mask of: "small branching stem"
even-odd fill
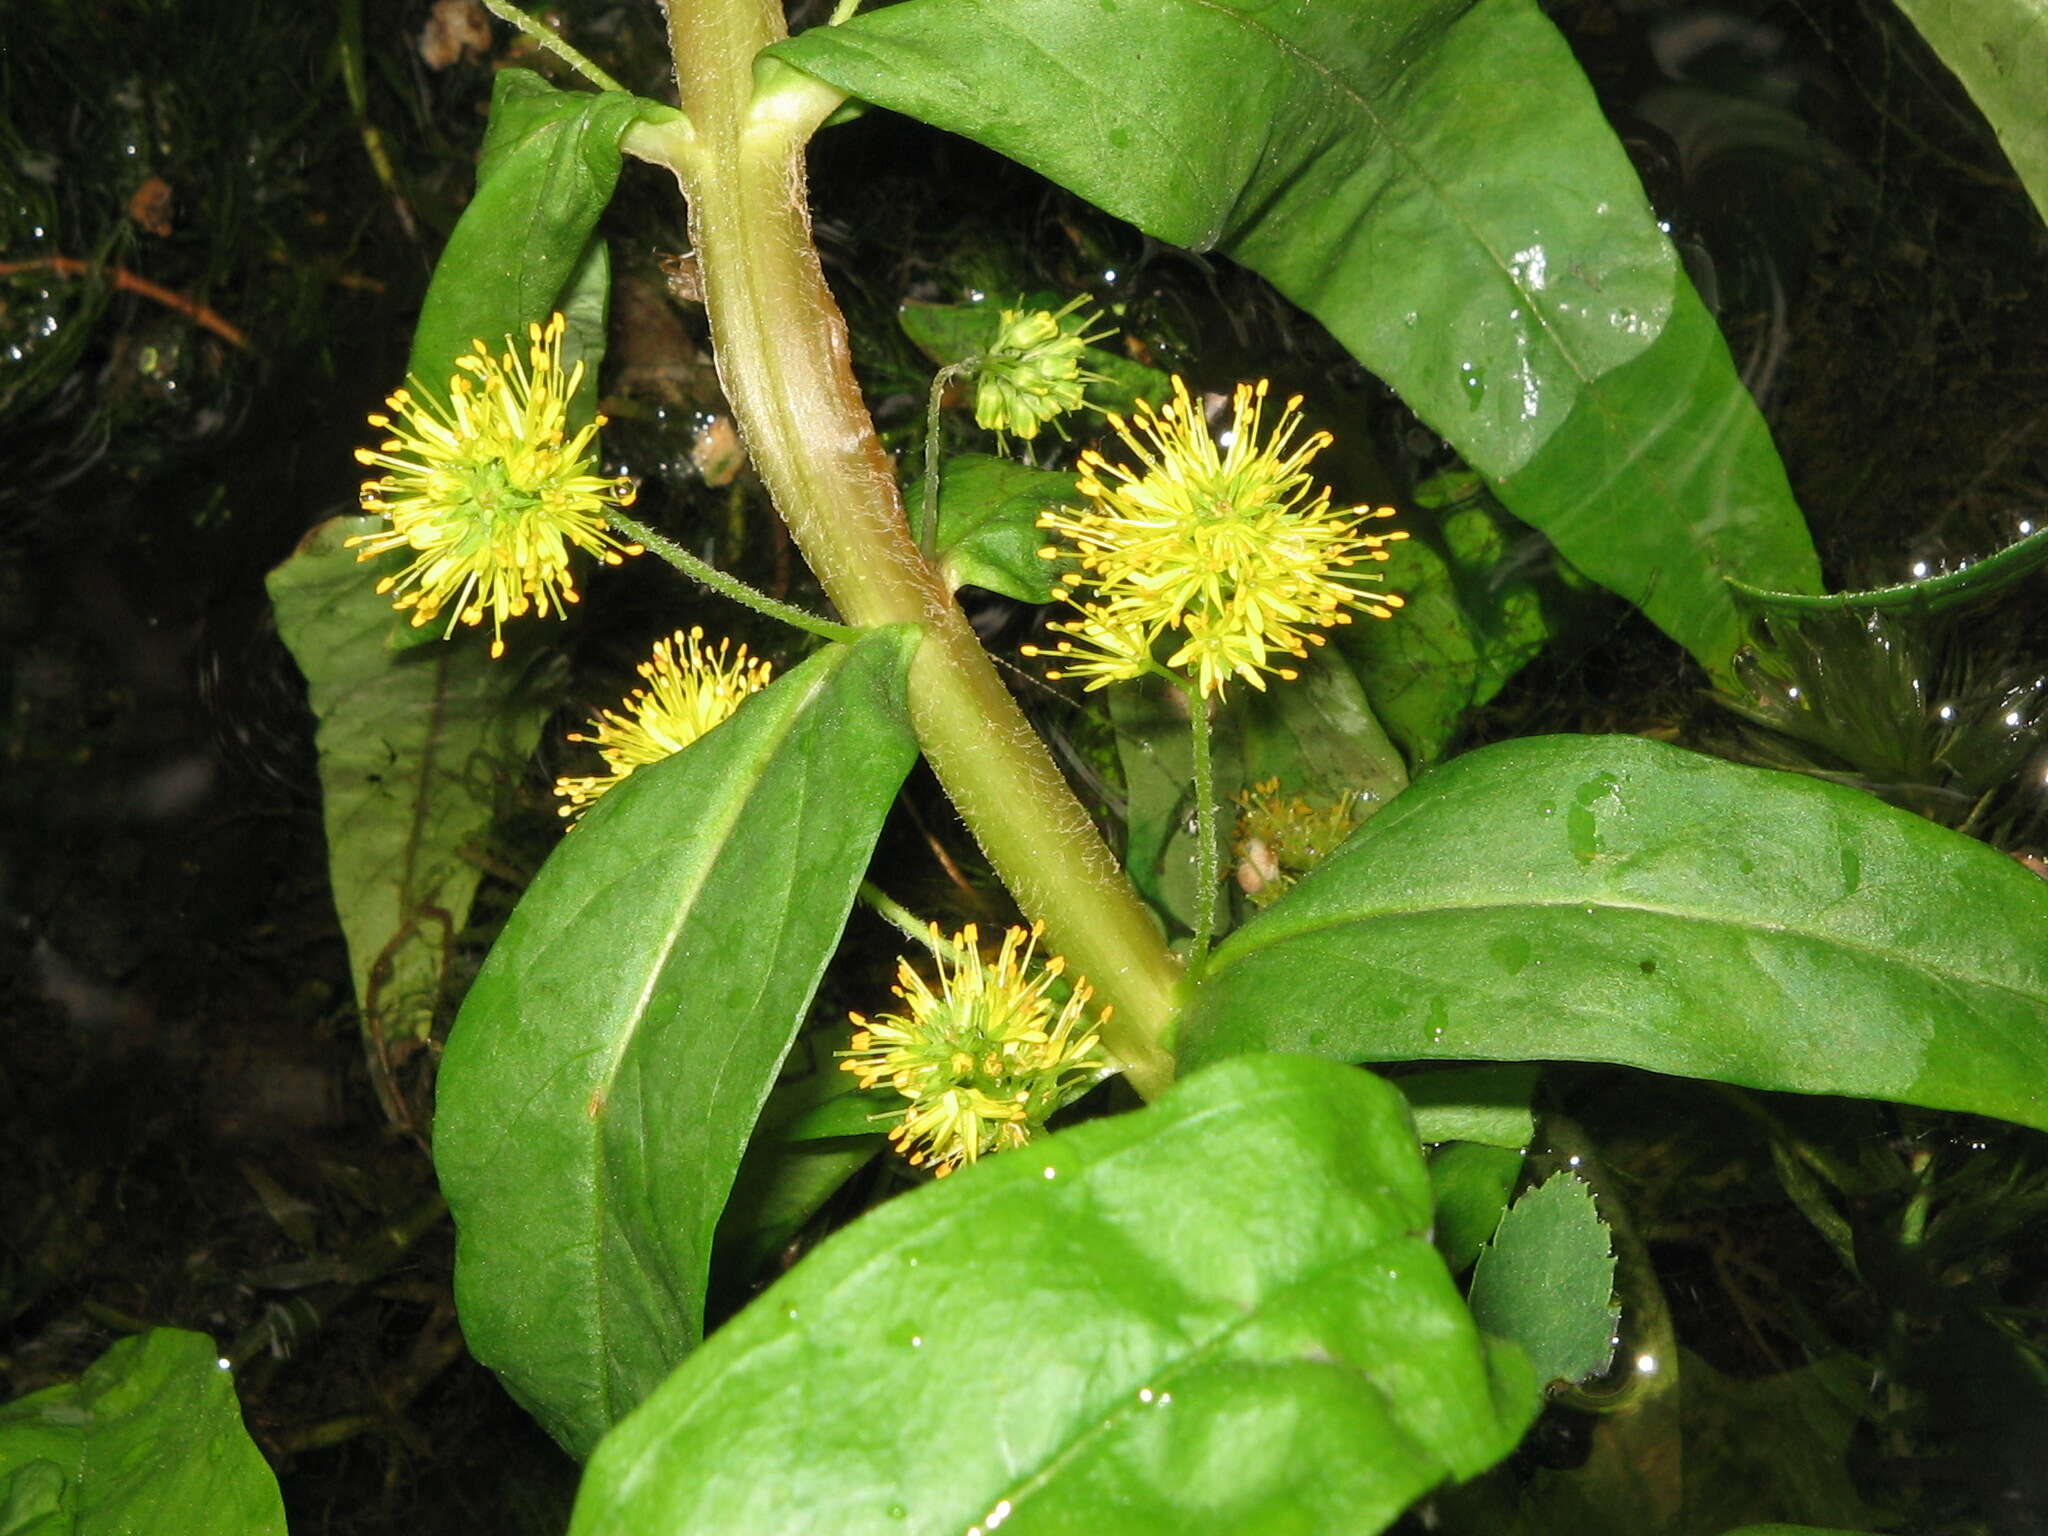
[[[859,631],[824,619],[801,608],[778,601],[741,580],[717,569],[643,524],[613,509],[607,519],[619,530],[687,576],[749,608],[805,632],[831,641],[849,643],[859,637]]]
[[[483,0],[483,4],[493,15],[513,26],[540,46],[558,57],[601,91],[625,92],[622,85],[565,40],[522,10],[501,0]]]

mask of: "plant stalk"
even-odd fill
[[[682,109],[693,127],[692,145],[670,162],[686,195],[720,378],[753,459],[799,547],[842,616],[855,626],[915,622],[925,634],[909,675],[909,708],[919,742],[952,801],[1021,909],[1046,923],[1049,942],[1114,1010],[1102,1033],[1142,1095],[1153,1098],[1173,1076],[1167,1041],[1182,975],[1150,916],[1007,690],[939,575],[913,542],[892,470],[852,375],[846,324],[823,278],[809,223],[803,150],[809,135],[839,101],[839,94],[785,70],[786,89],[756,92],[756,56],[785,34],[780,0],[667,0]]]

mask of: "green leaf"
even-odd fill
[[[1646,203],[1634,173],[1563,41],[1530,0],[1401,0],[1393,5],[1280,7],[1234,0],[911,0],[834,27],[816,27],[772,51],[834,85],[992,146],[1168,242],[1230,254],[1311,313],[1497,487],[1511,512],[1546,533],[1578,568],[1633,602],[1717,674],[1742,641],[1725,574],[1784,591],[1819,591],[1818,562],[1764,425]],[[1060,102],[1060,109],[1017,111],[1016,102]]]
[[[589,250],[598,217],[610,200],[621,162],[620,141],[633,123],[674,117],[673,109],[619,92],[560,92],[531,71],[509,68],[497,74],[476,192],[439,257],[415,333],[407,375],[425,388],[445,395],[457,359],[479,339],[496,350],[508,335],[522,345],[527,327],[559,309]],[[578,352],[565,345],[565,360],[572,365]]]
[[[1581,1382],[1604,1371],[1613,1356],[1616,1316],[1614,1289],[1615,1259],[1607,1226],[1598,1215],[1591,1190],[1566,1169],[1515,1201],[1477,1262],[1470,1297],[1474,1318],[1486,1333],[1513,1340],[1527,1353],[1540,1381]]]
[[[349,951],[356,996],[373,1039],[425,1038],[431,1029],[451,946],[466,920],[479,878],[478,848],[488,834],[506,786],[522,773],[563,685],[559,658],[523,668],[512,658],[491,661],[482,634],[466,630],[448,643],[393,652],[384,642],[395,620],[389,597],[376,594],[376,581],[407,563],[403,550],[360,564],[344,541],[382,528],[382,519],[346,515],[317,526],[266,580],[281,637],[305,675],[314,716],[332,891]]]
[[[210,1536],[285,1536],[284,1508],[273,1472],[245,1430],[231,1375],[207,1336],[175,1329],[155,1329],[116,1343],[75,1382],[53,1386],[0,1407],[0,1532],[10,1536],[118,1536],[205,1531]]]
[[[1480,468],[1497,476],[1519,468],[1569,415],[1586,383],[1640,352],[1664,325],[1677,266],[1629,164],[1564,42],[1529,0],[1398,0],[1390,5],[1283,6],[1232,0],[910,0],[780,43],[770,52],[843,90],[992,146],[1163,240],[1199,251],[1216,249],[1258,272],[1319,320]]]
[[[1430,1157],[1429,1164],[1436,1213],[1432,1239],[1453,1275],[1470,1268],[1500,1224],[1526,1156],[1521,1151],[1469,1142],[1454,1142],[1438,1148]]]
[[[709,1342],[599,1448],[581,1488],[571,1536],[640,1533],[934,1536],[1003,1525],[1005,1532],[1376,1532],[1441,1479],[1470,1476],[1510,1450],[1537,1407],[1526,1363],[1480,1338],[1428,1241],[1429,1187],[1400,1096],[1374,1077],[1294,1057],[1237,1061],[1180,1084],[1149,1109],[1072,1128],[894,1200],[828,1240]]]
[[[1797,616],[1809,613],[1854,610],[1900,610],[1923,613],[1940,613],[1985,599],[2033,573],[2048,561],[2048,528],[2043,528],[1980,560],[1928,578],[1871,590],[1820,595],[1766,591],[1732,578],[1729,583],[1743,600],[1768,613]]]
[[[1512,513],[1543,531],[1577,570],[1632,602],[1719,679],[1727,679],[1729,661],[1747,639],[1746,622],[1726,579],[1734,577],[1783,592],[1819,592],[1818,558],[1766,426],[1734,371],[1724,340],[1688,281],[1680,277],[1669,324],[1649,350],[1590,387],[1565,425],[1523,469],[1495,483],[1495,492]]]
[[[1356,668],[1374,710],[1415,769],[1441,758],[1471,711],[1488,702],[1522,666],[1540,652],[1550,635],[1540,593],[1528,576],[1513,574],[1519,554],[1477,476],[1468,476],[1472,484],[1443,511],[1435,529],[1411,528],[1412,537],[1388,546],[1389,561],[1377,568],[1389,590],[1403,597],[1405,605],[1390,622],[1360,621],[1336,631],[1332,640]]]
[[[1452,1141],[1475,1142],[1499,1148],[1524,1149],[1533,1141],[1535,1128],[1530,1104],[1537,1072],[1536,1067],[1517,1063],[1437,1068],[1407,1074],[1396,1080],[1415,1116],[1418,1139],[1425,1144]]]
[[[884,816],[915,753],[902,698],[914,631],[896,627],[823,652],[746,702],[735,716],[674,757],[640,770],[603,797],[560,844],[520,903],[464,1002],[440,1071],[434,1159],[458,1229],[456,1294],[469,1347],[573,1454],[583,1454],[697,1343],[711,1238],[743,1149],[840,932]]]
[[[1217,709],[1212,746],[1216,793],[1223,810],[1217,821],[1226,864],[1234,818],[1231,797],[1245,787],[1277,778],[1284,793],[1329,798],[1350,792],[1369,810],[1401,793],[1408,779],[1399,754],[1380,728],[1354,672],[1332,646],[1313,650],[1297,682],[1277,684],[1262,693],[1240,688]],[[1144,898],[1185,926],[1191,926],[1194,904],[1196,847],[1190,727],[1182,693],[1160,680],[1111,689],[1108,701],[1126,786],[1126,865]]]
[[[1944,63],[1957,76],[1992,127],[2040,215],[2048,220],[2048,16],[2039,0],[1898,0],[1899,6]]]
[[[1286,896],[1221,945],[1183,1023],[1183,1068],[1245,1051],[1296,1050],[1348,1060],[1596,1060],[1771,1089],[1859,1096],[1989,1114],[2048,1129],[2048,884],[1987,847],[1848,789],[1803,776],[1739,767],[1633,737],[1518,740],[1468,754],[1415,783]]]
[[[1048,535],[1037,527],[1038,515],[1050,506],[1076,503],[1075,473],[1042,469],[1000,457],[966,453],[946,459],[941,465],[936,553],[950,587],[972,585],[1034,605],[1053,602],[1056,579],[1069,563],[1041,558],[1037,551],[1047,545]],[[921,511],[924,482],[921,476],[904,494],[913,526]]]

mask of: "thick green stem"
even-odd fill
[[[919,740],[943,786],[1020,907],[1046,922],[1050,942],[1115,1010],[1103,1033],[1141,1093],[1154,1096],[1173,1075],[1166,1044],[1181,976],[1154,923],[1002,682],[937,572],[913,543],[894,477],[853,378],[844,320],[824,281],[809,228],[802,146],[838,101],[838,93],[767,65],[762,75],[785,86],[755,98],[755,57],[785,33],[780,0],[667,0],[682,106],[693,128],[692,143],[672,164],[685,191],[720,377],[753,459],[800,548],[844,619],[859,626],[914,622],[925,632],[910,676],[910,709]]]

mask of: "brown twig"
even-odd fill
[[[146,297],[184,315],[238,349],[252,350],[243,332],[211,308],[119,266],[96,267],[91,263],[75,258],[55,256],[17,262],[0,262],[0,278],[38,269],[46,269],[64,277],[84,277],[98,270],[110,276],[116,288]]]

